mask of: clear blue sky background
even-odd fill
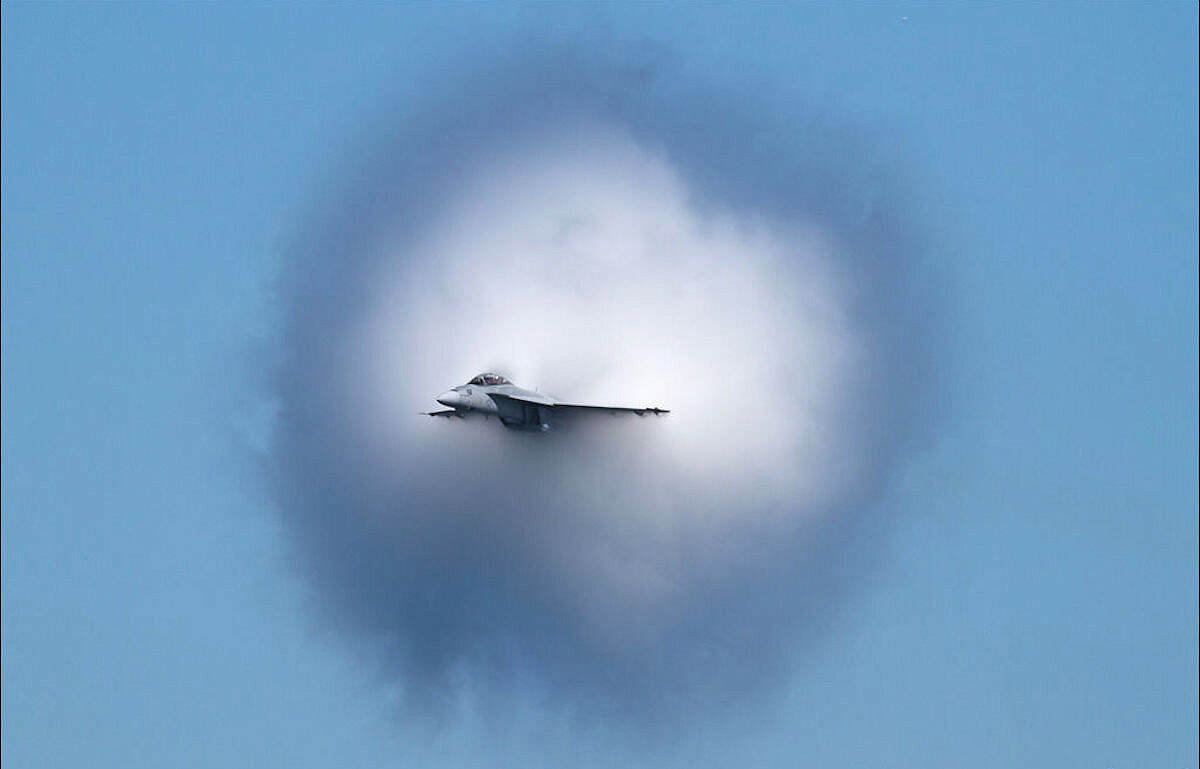
[[[6,767],[706,765],[961,767],[1194,767],[1197,763],[1197,11],[1195,3],[1054,6],[548,7],[34,5],[3,4],[3,760]],[[574,34],[582,45],[634,40],[666,46],[688,76],[768,100],[797,95],[870,130],[906,175],[947,294],[944,412],[935,444],[905,467],[887,496],[899,522],[880,563],[817,648],[807,651],[781,705],[763,710],[760,729],[707,727],[662,744],[612,750],[523,711],[501,730],[468,719],[433,733],[408,730],[362,658],[314,626],[273,515],[254,491],[254,473],[231,438],[263,433],[248,364],[273,331],[270,284],[300,216],[380,107],[420,103],[431,75],[466,50],[503,50],[527,33]]]

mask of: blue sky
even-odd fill
[[[1195,766],[1197,759],[1197,15],[1193,3],[1088,6],[593,6],[583,7],[3,5],[3,760],[15,766],[384,766],[756,764],[767,766]],[[279,316],[272,287],[291,239],[364,133],[430,101],[445,69],[547,37],[584,47],[654,46],[692,81],[735,91],[784,115],[800,103],[870,137],[909,196],[942,301],[939,407],[928,446],[906,457],[881,503],[892,523],[879,557],[814,648],[803,649],[780,702],[747,706],[736,728],[714,723],[655,745],[611,747],[520,705],[502,730],[471,716],[433,731],[411,728],[365,657],[314,620],[279,525],[237,440],[264,432],[252,362],[269,353]]]

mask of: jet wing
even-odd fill
[[[656,407],[629,407],[581,404],[557,403],[551,408],[555,410],[570,410],[583,412],[608,413],[612,415],[625,414],[634,414],[641,416],[648,414],[660,415],[670,413],[669,410]]]
[[[502,401],[507,401],[513,404],[528,407],[538,407],[554,412],[573,412],[617,415],[622,414],[634,414],[641,416],[648,414],[659,415],[669,413],[669,410],[655,407],[631,407],[566,403],[555,401],[540,394],[526,395],[512,392],[502,393],[496,392],[489,396],[502,407],[506,404]]]
[[[453,417],[464,418],[464,415],[455,409],[448,409],[432,412],[422,412],[423,415],[438,417]]]

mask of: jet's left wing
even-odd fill
[[[652,407],[642,408],[561,403],[538,393],[524,393],[511,390],[505,393],[493,392],[488,394],[496,404],[501,422],[507,427],[515,429],[550,429],[550,425],[560,417],[568,421],[576,415],[611,415],[634,414],[641,416],[648,414],[666,414],[668,410]]]
[[[555,413],[569,412],[618,415],[623,414],[635,414],[642,417],[648,414],[660,415],[670,413],[669,410],[656,407],[631,407],[565,403],[559,402],[540,394],[528,394],[511,391],[507,392],[495,392],[489,396],[500,406],[502,415],[507,404],[511,404],[510,408],[519,408],[527,410],[538,408]]]
[[[658,415],[670,413],[670,410],[654,407],[630,407],[561,403],[556,403],[552,408],[556,410],[570,410],[588,413],[608,413],[612,415],[627,414],[635,414],[642,417],[648,414]]]

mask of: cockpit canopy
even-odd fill
[[[490,386],[511,384],[506,378],[494,373],[481,373],[471,380],[466,384],[481,386]]]

